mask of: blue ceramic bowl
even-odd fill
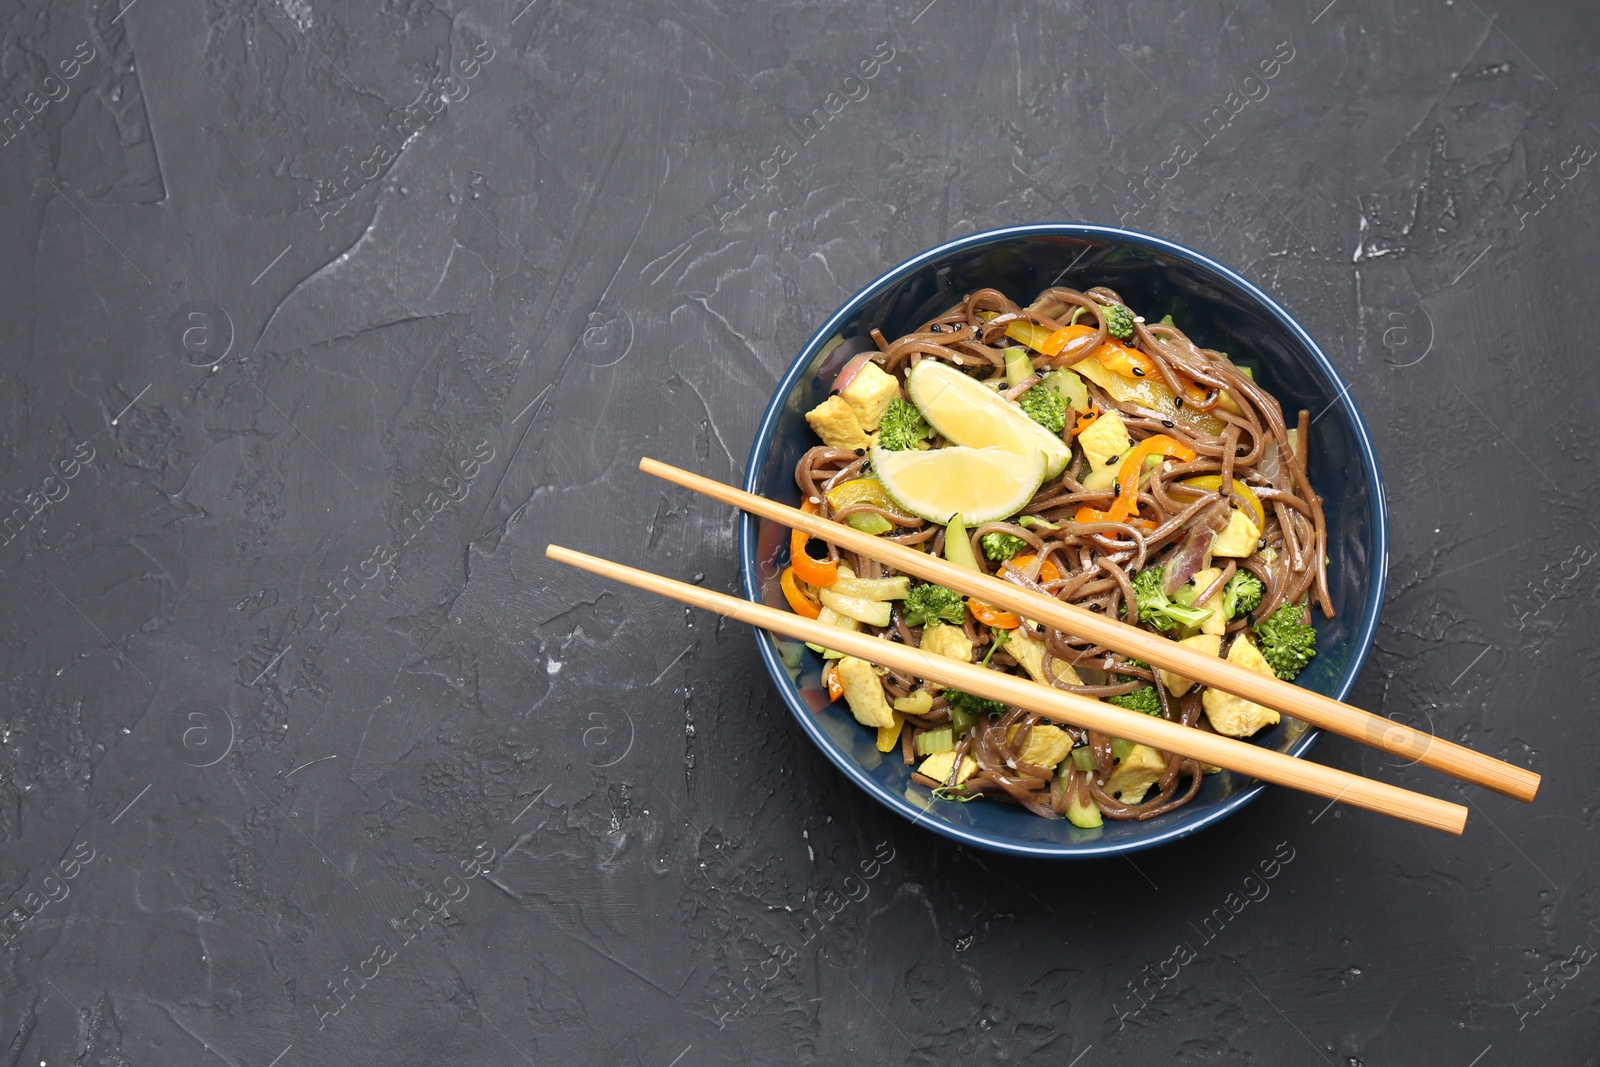
[[[1310,476],[1325,499],[1331,561],[1329,577],[1336,618],[1319,622],[1318,656],[1298,679],[1299,684],[1342,700],[1351,689],[1373,641],[1385,587],[1387,523],[1379,466],[1366,428],[1342,378],[1310,335],[1266,293],[1236,272],[1191,249],[1157,237],[1106,226],[1059,223],[1010,227],[960,238],[915,256],[870,283],[830,317],[804,346],[784,376],[762,418],[747,468],[746,490],[792,504],[799,503],[792,471],[801,453],[817,443],[802,414],[825,398],[839,364],[874,325],[891,338],[914,328],[979,287],[994,287],[1022,304],[1053,283],[1079,288],[1108,285],[1146,314],[1170,314],[1198,343],[1256,363],[1260,382],[1279,399],[1292,425],[1295,411],[1308,408],[1313,416]],[[1089,831],[994,800],[963,803],[932,801],[928,789],[913,783],[898,753],[879,754],[874,733],[858,725],[842,701],[830,702],[821,681],[821,659],[802,644],[758,630],[759,651],[784,700],[808,735],[844,774],[876,800],[913,822],[967,844],[1020,855],[1060,858],[1093,857],[1142,849],[1185,836],[1240,809],[1267,788],[1227,772],[1207,777],[1197,797],[1185,807],[1145,822],[1113,822]],[[777,580],[787,552],[787,529],[745,514],[741,528],[741,562],[746,596],[780,608],[786,605]],[[1319,732],[1289,720],[1256,737],[1257,743],[1298,756],[1310,749]]]

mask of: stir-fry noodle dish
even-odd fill
[[[1278,402],[1257,383],[1250,361],[1197,345],[1163,309],[1131,308],[1109,288],[1052,288],[1022,307],[992,288],[973,292],[946,312],[897,339],[870,331],[876,349],[856,354],[837,375],[826,400],[805,414],[820,443],[803,453],[794,472],[805,510],[1156,633],[1259,673],[1291,681],[1316,654],[1315,614],[1332,619],[1323,504],[1307,478],[1308,412],[1289,425]],[[815,646],[824,659],[826,688],[941,801],[1001,801],[1082,827],[1157,816],[1190,802],[1213,767],[1142,744],[1046,721],[1035,714]],[[804,616],[1231,737],[1247,738],[1279,721],[1279,712],[1206,686],[795,532],[779,581],[790,608]]]

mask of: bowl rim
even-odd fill
[[[1174,257],[1214,275],[1264,308],[1277,323],[1301,343],[1339,391],[1333,403],[1344,407],[1353,423],[1356,450],[1373,486],[1376,553],[1373,563],[1375,575],[1352,635],[1356,650],[1332,695],[1342,701],[1354,686],[1371,652],[1386,590],[1388,555],[1388,517],[1381,470],[1366,424],[1346,382],[1314,338],[1284,307],[1249,279],[1207,255],[1173,241],[1141,232],[1103,224],[1054,222],[1022,224],[980,231],[948,241],[903,260],[860,289],[833,313],[803,345],[776,386],[756,430],[744,477],[744,489],[756,494],[756,477],[765,461],[774,426],[783,413],[783,401],[822,346],[854,314],[889,287],[929,264],[951,254],[1012,239],[1048,236],[1089,237],[1139,246]],[[762,660],[784,702],[803,730],[834,765],[867,794],[906,819],[961,843],[1011,855],[1058,859],[1088,859],[1139,851],[1186,837],[1229,816],[1260,796],[1269,786],[1261,781],[1223,799],[1201,817],[1134,841],[1049,845],[1019,842],[928,818],[936,802],[923,809],[874,780],[828,737],[788,677],[770,632],[755,630]],[[755,516],[741,512],[739,554],[744,596],[759,603],[757,524]],[[1323,731],[1312,727],[1286,751],[1299,758],[1313,746]]]

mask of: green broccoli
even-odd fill
[[[1113,337],[1125,341],[1133,337],[1135,317],[1131,310],[1122,305],[1104,305],[1101,310],[1108,334]]]
[[[1149,624],[1159,631],[1170,631],[1174,626],[1197,627],[1211,614],[1208,609],[1196,608],[1175,603],[1169,599],[1163,589],[1164,572],[1161,566],[1153,566],[1136,573],[1133,583],[1139,620]]]
[[[1294,679],[1316,654],[1316,632],[1313,626],[1301,621],[1305,613],[1305,606],[1289,604],[1280,608],[1266,619],[1255,624],[1254,629],[1261,639],[1261,653],[1279,678],[1286,681]]]
[[[1149,671],[1154,671],[1151,665],[1141,660],[1130,658],[1125,658],[1126,666],[1140,668]],[[1120,682],[1129,682],[1141,680],[1138,676],[1126,674],[1118,674],[1117,677]]]
[[[965,618],[965,605],[961,594],[949,588],[934,584],[921,584],[911,589],[904,601],[904,620],[908,626],[922,626],[942,621],[954,625],[961,625]]]
[[[1004,705],[997,701],[979,697],[956,689],[946,689],[944,695],[951,709],[975,718],[979,716],[1004,713]]]
[[[1153,686],[1146,685],[1129,693],[1106,698],[1108,702],[1126,709],[1154,716],[1162,715],[1159,696]]]
[[[1018,402],[1025,413],[1032,419],[1054,434],[1061,434],[1066,422],[1066,402],[1059,392],[1052,388],[1042,387],[1033,387],[1023,394]]]
[[[1223,607],[1225,616],[1230,620],[1253,611],[1259,606],[1263,595],[1263,585],[1255,575],[1245,570],[1237,570],[1224,587]]]
[[[931,432],[930,426],[915,406],[899,398],[894,398],[880,420],[877,436],[878,445],[887,450],[912,450],[918,448],[920,442],[927,438]]]
[[[1027,546],[1027,542],[1017,536],[1000,531],[994,531],[984,535],[980,540],[985,554],[991,561],[1000,561],[1012,559]]]

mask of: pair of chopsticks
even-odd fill
[[[744,622],[1009,705],[1021,706],[1052,720],[1138,742],[1270,782],[1456,834],[1464,830],[1467,808],[1231,738],[1201,731],[1028,680],[826,624],[551,544],[546,555],[560,562]],[[646,457],[639,464],[643,471],[922,578],[1210,686],[1274,708],[1306,722],[1528,802],[1538,790],[1540,775],[1282,681],[1265,677],[1133,626],[883,539]]]

